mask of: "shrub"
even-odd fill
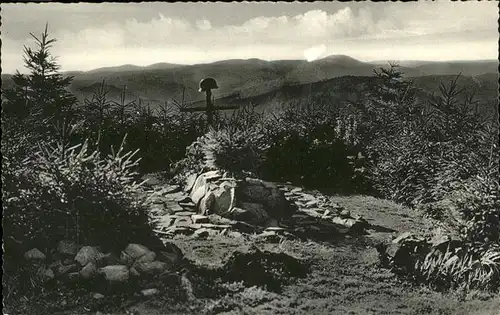
[[[210,170],[218,169],[229,172],[231,175],[239,177],[246,175],[251,175],[255,176],[264,158],[263,154],[266,148],[263,136],[254,129],[244,130],[239,130],[231,132],[226,129],[216,130],[212,129],[203,136],[199,138],[186,148],[186,158],[178,162],[176,166],[181,174],[190,171],[200,172]]]
[[[460,188],[453,194],[454,206],[455,210],[459,213],[462,220],[461,231],[464,238],[471,242],[496,243],[500,243],[500,189],[498,179],[477,177],[460,185]]]
[[[4,232],[22,242],[24,246],[46,248],[64,238],[87,244],[98,244],[104,247],[115,248],[144,236],[149,230],[146,213],[134,194],[137,188],[134,169],[138,161],[133,159],[136,152],[123,152],[123,144],[116,153],[104,158],[98,151],[90,151],[88,142],[75,146],[41,144],[39,150],[21,162],[18,168],[9,167],[8,174],[9,178],[5,178],[3,193],[4,211]],[[109,223],[113,221],[113,229],[109,229]]]
[[[338,108],[327,105],[314,105],[314,99],[312,103],[307,103],[305,107],[298,107],[290,106],[283,112],[267,120],[264,129],[269,148],[266,154],[266,160],[263,166],[262,173],[273,180],[286,181],[291,181],[315,188],[338,192],[350,192],[354,188],[359,188],[363,182],[359,180],[359,173],[355,173],[355,169],[363,166],[360,159],[356,159],[360,151],[356,141],[356,127],[351,113],[344,113]]]
[[[442,288],[462,288],[467,290],[480,289],[485,291],[498,289],[500,277],[500,247],[496,246],[485,247],[463,246],[452,248],[448,246],[445,251],[435,247],[428,252],[423,259],[417,260],[415,264],[416,275],[423,281]]]

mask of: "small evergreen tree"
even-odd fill
[[[3,122],[8,126],[17,126],[22,128],[31,127],[39,134],[44,134],[48,131],[54,131],[51,127],[56,126],[64,133],[71,114],[72,107],[76,102],[76,98],[67,90],[74,77],[65,77],[59,72],[60,66],[51,54],[50,50],[57,39],[50,38],[48,32],[48,23],[40,37],[30,34],[34,38],[37,48],[24,47],[24,65],[31,72],[26,75],[17,72],[13,77],[14,87],[4,90],[3,110]]]

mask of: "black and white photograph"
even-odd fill
[[[199,2],[12,2],[0,4],[1,72],[2,289],[3,315],[500,315],[499,50],[499,1],[421,1]]]

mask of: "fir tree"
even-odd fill
[[[59,72],[60,66],[57,62],[56,58],[52,56],[50,50],[57,39],[50,38],[48,32],[48,24],[39,38],[30,32],[36,44],[36,49],[24,46],[24,65],[30,71],[27,75],[16,72],[13,78],[14,87],[3,91],[3,122],[9,125],[23,128],[32,127],[34,131],[41,132],[51,130],[53,126],[65,126],[70,118],[72,107],[76,102],[76,98],[69,92],[68,88],[74,77],[65,77]]]

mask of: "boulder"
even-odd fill
[[[211,213],[215,203],[215,195],[210,191],[201,199],[199,204],[198,211],[199,213],[203,215],[207,215]]]
[[[346,209],[342,209],[340,213],[340,217],[345,218],[349,218],[351,215],[350,211]]]
[[[111,265],[109,266],[103,267],[98,270],[98,273],[104,276],[105,279],[111,282],[124,282],[128,281],[130,276],[130,272],[127,266],[121,265]]]
[[[237,188],[237,196],[241,197],[242,201],[261,204],[265,207],[268,213],[271,217],[278,218],[285,216],[288,209],[286,200],[283,192],[274,184],[257,179],[248,178]]]
[[[156,258],[156,253],[152,251],[150,251],[145,254],[137,259],[136,260],[135,262],[138,263],[142,263],[151,262],[155,260]]]
[[[167,263],[159,261],[152,261],[154,262],[140,263],[135,263],[134,267],[139,273],[144,274],[159,274],[163,272],[167,269]]]
[[[121,252],[120,261],[120,263],[128,265],[131,265],[142,257],[144,257],[145,261],[153,261],[155,257],[151,260],[151,258],[153,255],[155,256],[154,252],[150,251],[146,246],[139,244],[131,243]]]
[[[85,266],[86,265],[90,262],[96,263],[98,260],[102,258],[103,254],[104,253],[101,253],[97,247],[91,246],[83,246],[79,251],[76,256],[74,260],[78,262],[81,266]]]
[[[232,212],[232,217],[236,220],[248,222],[252,224],[262,224],[269,220],[269,216],[265,208],[262,204],[246,202],[242,202],[240,207],[234,208]]]
[[[97,266],[102,267],[100,266],[113,265],[119,264],[120,260],[115,254],[111,253],[105,253],[97,262]]]
[[[60,265],[56,270],[58,275],[65,275],[73,272],[77,272],[79,269],[80,268],[78,264],[74,263],[76,264],[66,265]]]
[[[33,262],[38,261],[43,261],[46,259],[46,255],[39,250],[35,248],[32,249],[28,251],[24,254],[24,258],[28,260]]]
[[[229,182],[223,182],[220,187],[213,192],[215,200],[213,206],[213,212],[218,215],[226,217],[230,217],[232,208],[235,206],[235,189]]]
[[[65,240],[63,240],[58,243],[57,249],[58,253],[65,256],[69,256],[73,257],[78,253],[79,247],[78,245],[73,242]]]
[[[205,175],[204,177],[203,174],[197,178],[189,196],[195,204],[198,204],[200,200],[204,197],[208,190],[207,180],[206,182]]]
[[[128,270],[130,271],[130,275],[134,277],[139,277],[140,275],[140,273],[133,267],[132,267]]]
[[[97,272],[97,268],[95,264],[92,262],[90,262],[82,268],[79,273],[80,273],[80,277],[83,279],[89,279],[93,277],[96,273]]]
[[[192,189],[195,183],[198,176],[196,176],[198,175],[193,173],[193,174],[188,175],[186,179],[186,183],[184,187],[184,191],[186,192],[190,192]]]
[[[137,259],[146,254],[150,252],[150,251],[146,246],[139,244],[131,243],[122,251],[133,259]]]

